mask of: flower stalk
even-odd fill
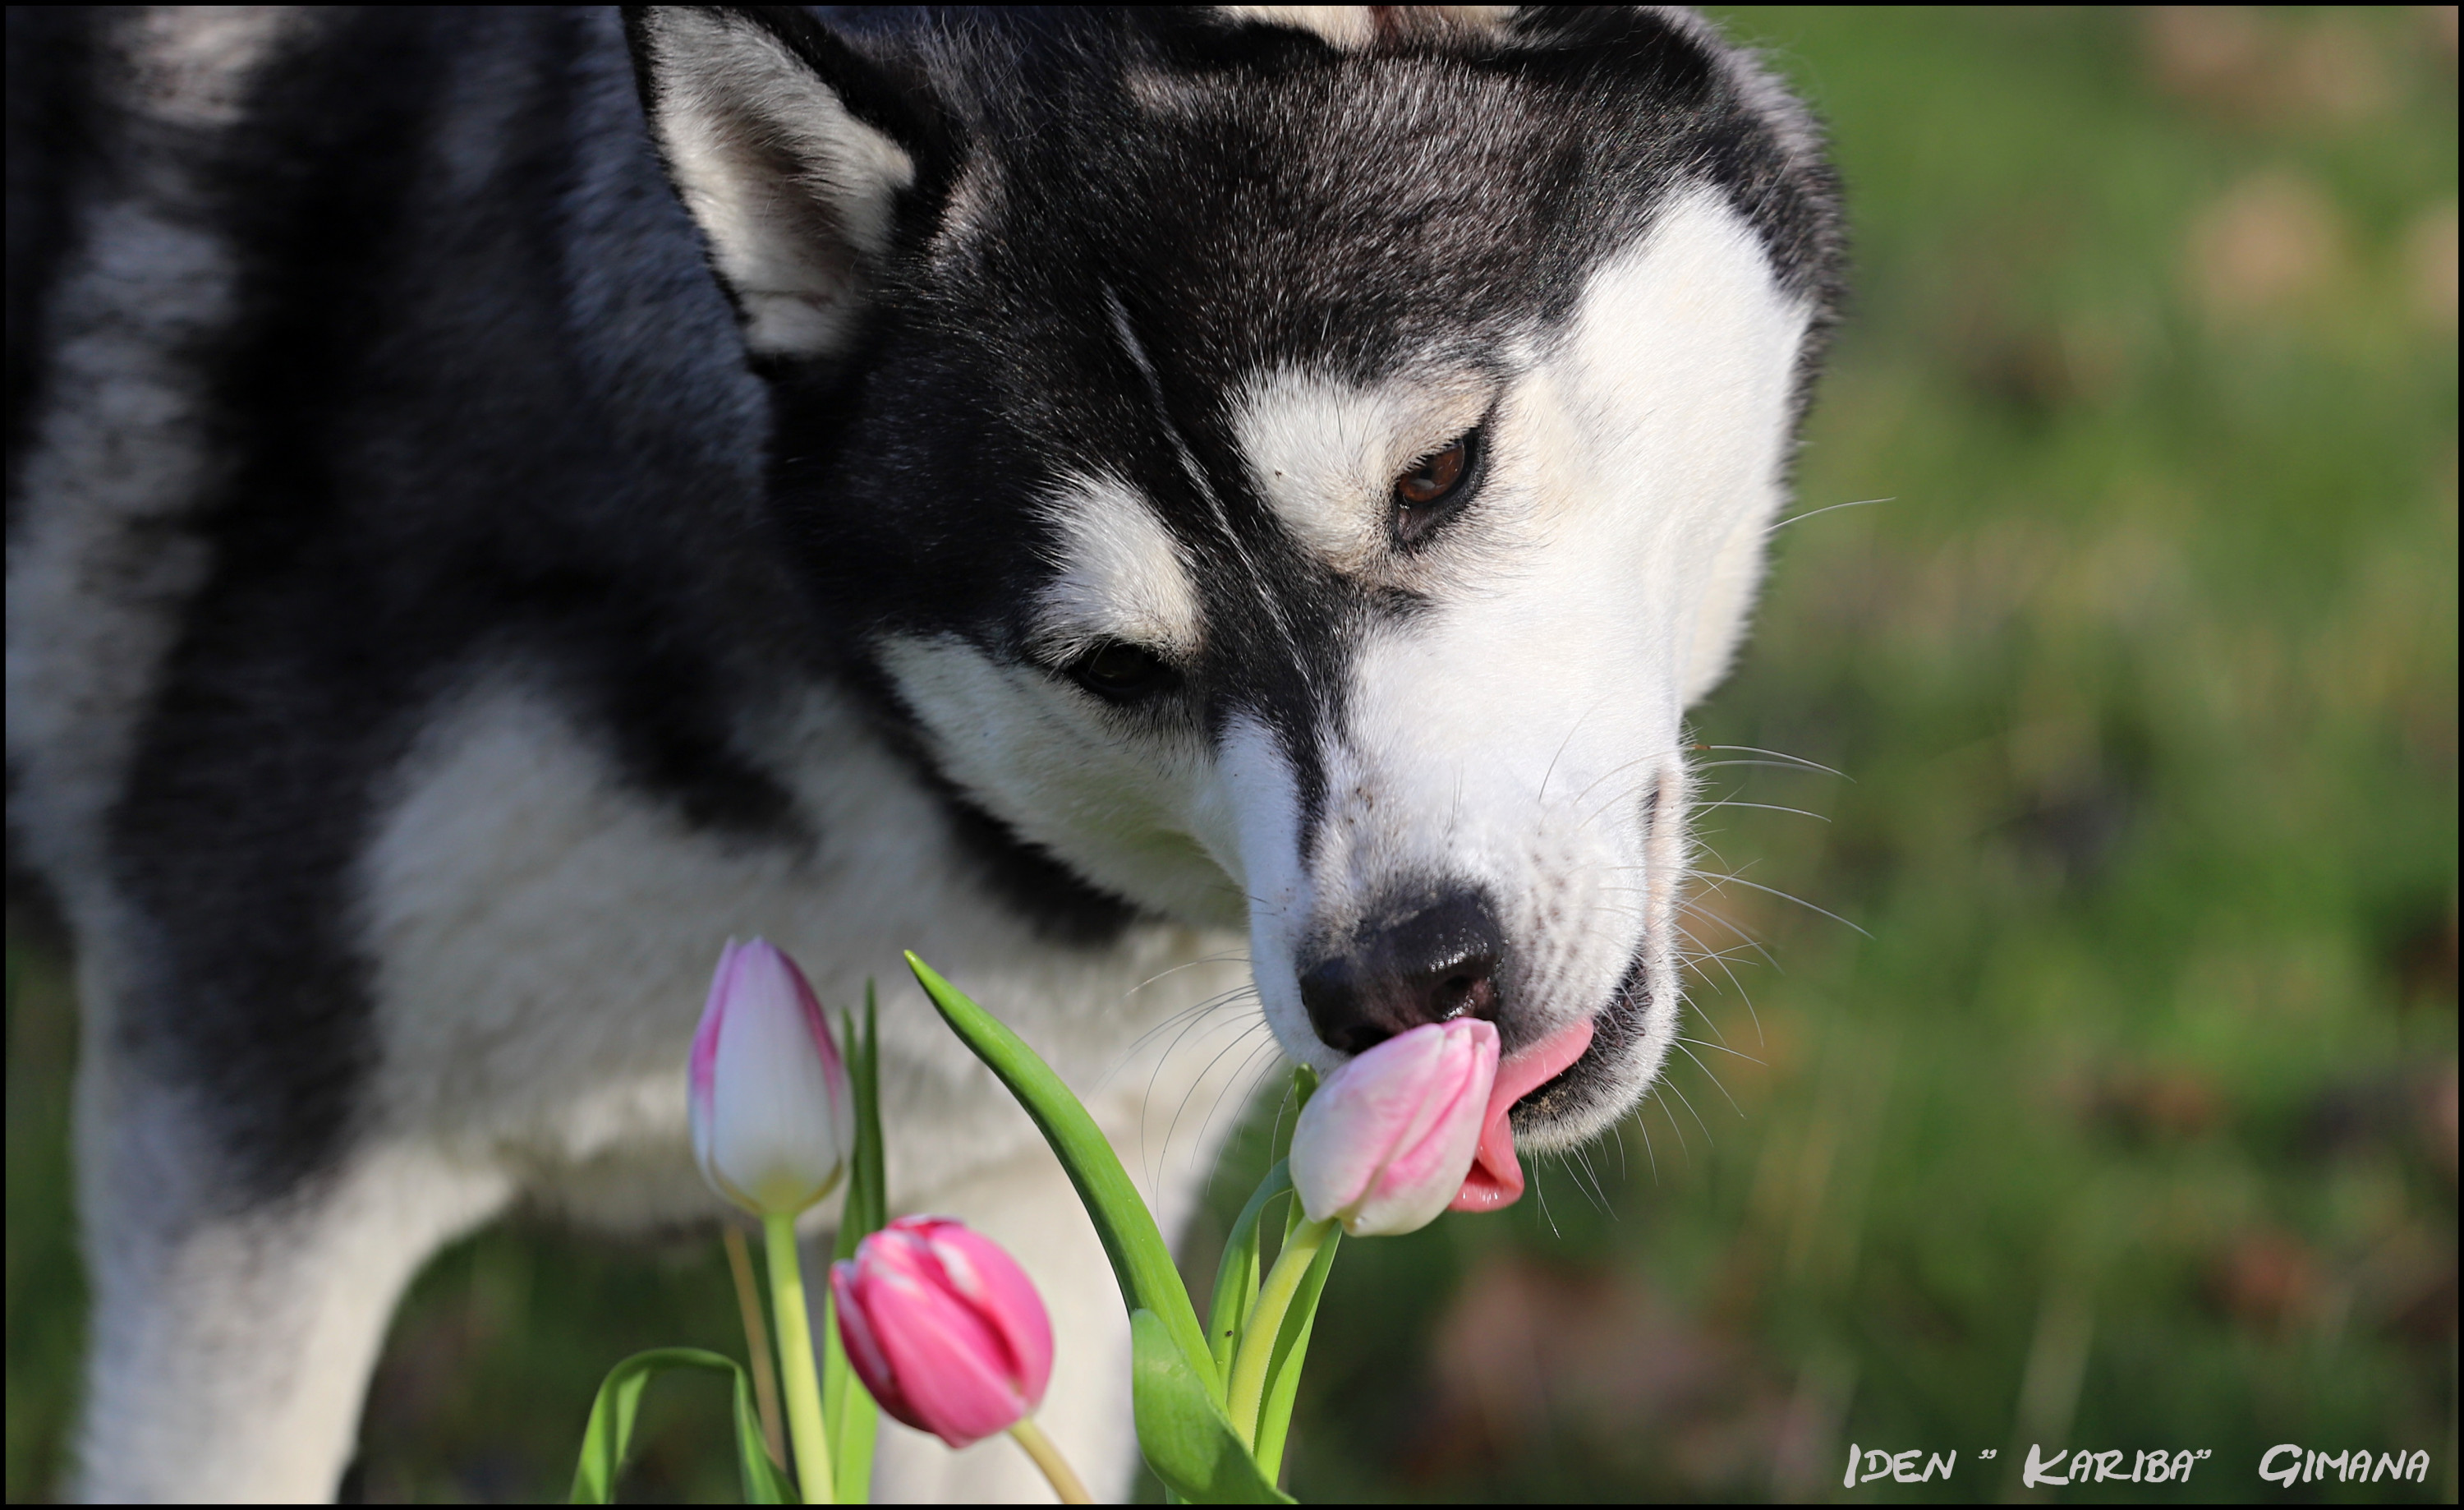
[[[1067,1461],[1031,1417],[1026,1416],[1012,1424],[1007,1431],[1045,1475],[1063,1502],[1074,1504],[1093,1503],[1092,1497]]]
[[[750,1372],[764,1442],[774,1465],[786,1467],[786,1445],[772,1350],[748,1249],[740,1229],[732,1222],[723,1228],[723,1241],[746,1335]]]
[[[1251,1309],[1235,1358],[1228,1384],[1228,1412],[1244,1444],[1255,1448],[1266,1381],[1289,1312],[1325,1248],[1338,1236],[1338,1220],[1332,1216],[1321,1221],[1303,1221],[1287,1239]]]
[[[837,1502],[827,1437],[824,1428],[822,1393],[810,1340],[811,1334],[792,1214],[776,1214],[763,1217],[767,1261],[778,1334],[788,1433],[794,1449],[796,1476],[806,1505]]]

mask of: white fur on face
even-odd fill
[[[1778,288],[1753,233],[1718,194],[1704,189],[1672,200],[1646,239],[1594,273],[1564,340],[1506,387],[1486,434],[1487,471],[1477,497],[1409,560],[1384,545],[1391,457],[1419,455],[1460,417],[1461,386],[1437,381],[1414,399],[1400,382],[1365,390],[1309,374],[1278,374],[1253,386],[1241,414],[1251,465],[1283,521],[1339,570],[1411,577],[1434,602],[1426,612],[1372,630],[1356,651],[1346,724],[1321,733],[1328,800],[1294,902],[1254,915],[1252,946],[1271,1021],[1293,1055],[1327,1062],[1288,981],[1265,976],[1311,936],[1343,938],[1403,889],[1435,881],[1484,887],[1499,907],[1510,948],[1504,992],[1526,1041],[1604,1009],[1634,960],[1645,958],[1654,1009],[1626,1070],[1638,1094],[1663,1055],[1674,1019],[1673,918],[1683,769],[1678,747],[1682,710],[1719,677],[1749,606],[1766,527],[1780,500],[1793,371],[1812,310]]]
[[[1092,697],[1032,666],[1001,662],[956,637],[901,636],[881,641],[877,655],[930,738],[938,768],[1028,840],[1054,854],[1100,887],[1175,919],[1204,926],[1239,926],[1245,916],[1223,856],[1200,839],[1191,816],[1216,765],[1194,736],[1134,726]]]
[[[1281,523],[1301,543],[1338,569],[1356,576],[1374,574],[1389,558],[1393,486],[1398,475],[1477,425],[1492,396],[1487,382],[1468,373],[1449,381],[1422,376],[1364,388],[1286,370],[1269,374],[1247,388],[1233,404],[1233,429],[1258,485]]]
[[[1336,48],[1356,51],[1375,45],[1384,36],[1407,36],[1420,43],[1457,37],[1468,40],[1503,31],[1520,8],[1511,6],[1356,7],[1279,6],[1221,6],[1216,10],[1232,20],[1309,31]]]
[[[1113,476],[1099,474],[1072,478],[1048,500],[1045,512],[1056,528],[1061,570],[1045,590],[1031,642],[1031,649],[1053,663],[1067,663],[1104,640],[1125,640],[1176,659],[1194,654],[1199,644],[1200,614],[1194,588],[1170,534],[1133,488]]]
[[[1065,859],[1100,886],[1168,915],[1207,925],[1236,926],[1244,919],[1233,875],[1238,856],[1200,838],[1195,809],[1214,778],[1215,762],[1193,735],[1137,722],[1036,665],[1004,664],[958,638],[907,636],[883,642],[880,659],[933,739],[941,769],[1028,839]],[[1107,640],[1126,641],[1177,661],[1196,654],[1202,636],[1199,595],[1172,537],[1138,492],[1115,476],[1092,472],[1068,479],[1045,503],[1061,568],[1042,591],[1029,631],[1029,650],[1046,665],[1065,664]]]

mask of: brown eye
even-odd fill
[[[1396,531],[1402,544],[1412,544],[1435,528],[1450,511],[1444,505],[1462,500],[1474,477],[1478,459],[1478,431],[1470,432],[1412,464],[1394,483],[1393,495],[1397,510]]]
[[[1407,508],[1426,507],[1441,501],[1457,488],[1467,469],[1468,455],[1465,442],[1459,439],[1418,462],[1396,481],[1395,492],[1397,502]]]

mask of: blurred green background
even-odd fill
[[[1702,743],[1781,751],[1846,773],[1719,765],[1705,796],[1807,810],[1708,809],[1705,863],[1854,921],[1870,938],[1771,893],[1704,881],[1691,1051],[1639,1120],[1582,1162],[1550,1165],[1514,1212],[1350,1246],[1334,1273],[1296,1429],[1292,1486],[1303,1499],[2013,1499],[2026,1445],[2213,1451],[2186,1485],[2040,1488],[2035,1499],[2456,1499],[2456,11],[1969,11],[1841,9],[1718,12],[1797,83],[1832,123],[1856,231],[1858,293],[1803,456],[1801,509],[1868,500],[1785,527],[1758,631],[1735,678],[1697,714]],[[441,1256],[400,1316],[373,1392],[354,1493],[377,1500],[557,1498],[598,1371],[634,1345],[743,1345],[715,1242],[619,1246],[516,1220]],[[6,1491],[42,1498],[61,1466],[82,1322],[66,1190],[65,1093],[76,1035],[62,961],[12,915],[8,953]],[[734,1482],[715,1405],[653,1395],[633,1497],[721,1499]],[[2431,1453],[2427,1485],[2261,1485],[2257,1454],[2280,1443]],[[1951,1483],[1840,1488],[1849,1442],[1962,1454]],[[1234,1206],[1265,1154],[1252,1134],[1216,1188]],[[1192,1236],[1200,1275],[1229,1205]]]

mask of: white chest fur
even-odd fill
[[[758,737],[768,765],[785,773],[814,836],[809,845],[761,843],[693,829],[655,798],[623,783],[605,750],[535,682],[507,669],[480,678],[449,703],[407,766],[362,876],[362,920],[377,966],[381,1117],[395,1133],[439,1144],[457,1160],[507,1168],[531,1189],[602,1219],[657,1220],[710,1209],[686,1157],[683,1060],[712,966],[726,938],[763,935],[796,955],[831,1009],[859,1004],[868,977],[879,986],[892,1200],[909,1205],[1020,1150],[1033,1129],[932,1012],[899,958],[913,947],[1012,1024],[1085,1095],[1110,1131],[1156,1174],[1202,1163],[1231,1115],[1212,1115],[1262,1035],[1224,1055],[1255,1020],[1238,938],[1144,923],[1109,950],[1056,948],[978,888],[934,800],[829,695],[816,691]],[[1154,1032],[1209,1002],[1222,1005],[1184,1033]]]

